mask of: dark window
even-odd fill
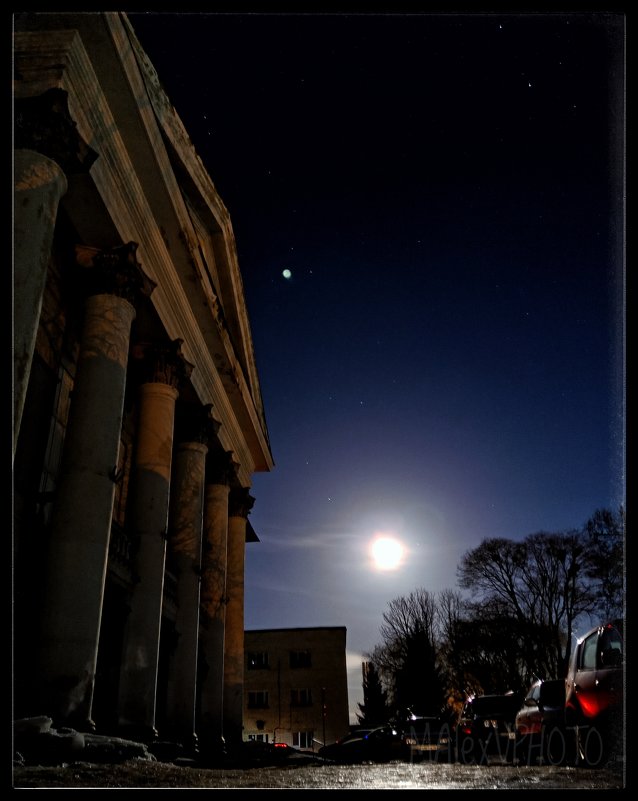
[[[618,632],[614,628],[609,628],[604,630],[600,637],[599,650],[599,659],[601,667],[618,666],[622,664],[622,640]]]
[[[311,667],[311,656],[310,651],[306,650],[302,651],[290,651],[290,668],[307,668]]]
[[[293,689],[291,692],[291,706],[308,706],[312,705],[312,694],[310,689]]]
[[[268,691],[257,691],[255,692],[248,692],[248,708],[268,708]]]
[[[269,742],[269,734],[256,733],[258,734],[248,734],[247,737],[248,741]]]

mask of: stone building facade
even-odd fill
[[[243,704],[244,555],[246,543],[258,541],[248,517],[253,502],[250,477],[273,466],[231,220],[124,13],[23,13],[14,18],[14,417],[13,458],[14,538],[14,716],[49,715],[58,726],[178,741],[202,752],[241,740]]]
[[[246,631],[244,645],[245,656],[244,705],[244,740],[254,739],[269,742],[282,742],[304,750],[316,750],[325,743],[332,743],[349,732],[349,713],[346,656],[346,627],[313,627]]]

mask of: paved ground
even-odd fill
[[[602,769],[552,767],[516,767],[504,764],[482,766],[451,764],[394,762],[382,765],[367,764],[350,766],[320,765],[251,768],[247,769],[207,769],[192,767],[180,767],[167,763],[132,760],[124,763],[112,765],[83,763],[74,763],[57,767],[20,767],[13,770],[12,788],[99,788],[103,789],[144,788],[303,789],[550,789],[618,790],[627,788],[621,764]]]

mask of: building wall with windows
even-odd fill
[[[258,540],[248,520],[253,473],[269,471],[273,465],[231,219],[124,12],[14,13],[14,284],[13,288],[14,712],[17,717],[49,715],[57,726],[179,741],[204,753],[242,738],[244,545]]]
[[[319,627],[260,630],[246,630],[244,641],[245,664],[244,705],[244,740],[254,739],[269,742],[283,742],[302,749],[316,750],[324,743],[333,742],[349,731],[349,715],[346,662],[346,627]]]

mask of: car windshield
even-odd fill
[[[370,730],[366,729],[362,729],[345,736],[339,741],[341,744],[364,738],[368,734]]]
[[[438,717],[425,717],[421,718],[417,718],[406,722],[403,728],[406,732],[415,731],[419,732],[430,731],[438,731],[442,728],[443,722]]]
[[[518,699],[513,695],[509,696],[481,696],[474,699],[467,706],[467,710],[468,714],[491,718],[507,715],[511,715],[518,707]]]

